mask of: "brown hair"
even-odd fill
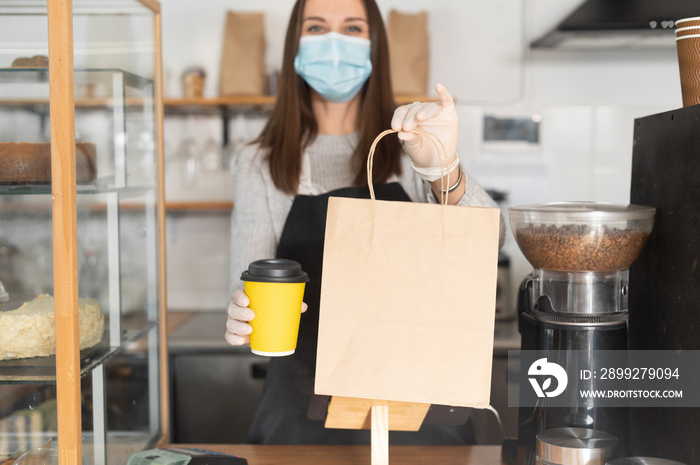
[[[295,71],[293,63],[298,50],[305,0],[297,0],[292,11],[286,35],[281,73],[279,78],[277,99],[266,125],[256,141],[263,148],[269,149],[268,159],[272,178],[277,188],[289,194],[297,194],[301,169],[301,156],[306,147],[314,140],[318,132],[318,126],[312,110],[310,87]],[[362,186],[367,185],[365,165],[367,154],[374,139],[379,133],[390,127],[391,118],[396,107],[393,97],[389,66],[388,40],[380,12],[374,0],[362,0],[367,13],[371,45],[372,73],[360,92],[360,106],[358,121],[360,135],[358,145],[354,151],[352,165],[356,173],[353,185]],[[381,139],[377,147],[373,170],[373,183],[385,183],[392,174],[401,175],[401,146],[397,137]]]

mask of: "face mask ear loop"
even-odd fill
[[[431,141],[437,150],[440,161],[440,168],[441,172],[440,183],[440,205],[447,205],[447,199],[448,195],[446,191],[445,184],[450,187],[450,175],[449,170],[447,173],[447,178],[445,181],[445,172],[449,169],[447,160],[446,149],[443,143],[434,135],[419,129],[414,129],[412,132],[423,135]],[[371,199],[376,201],[372,179],[372,172],[374,155],[377,144],[384,136],[398,131],[391,129],[382,132],[376,137],[371,146],[368,154],[367,163],[367,180]]]

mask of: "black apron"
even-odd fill
[[[311,278],[305,289],[304,300],[308,305],[308,310],[302,315],[296,352],[290,356],[272,358],[267,370],[264,388],[249,433],[248,442],[259,444],[370,444],[370,430],[326,429],[323,421],[309,419],[307,415],[310,400],[313,394],[318,336],[322,262],[328,197],[370,198],[368,188],[360,188],[343,188],[318,196],[300,195],[296,196],[285,223],[277,251],[277,257],[298,261]],[[390,432],[391,444],[451,445],[474,444],[473,426],[469,422],[463,426],[455,427],[424,425],[419,432]],[[376,198],[383,200],[410,201],[409,197],[398,182],[374,187]]]

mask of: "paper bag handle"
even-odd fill
[[[441,187],[440,202],[443,205],[447,205],[447,198],[445,186],[444,172],[449,169],[447,159],[446,149],[443,143],[434,135],[425,131],[419,129],[415,129],[409,132],[412,132],[426,136],[433,144],[436,148],[440,159],[440,168],[441,172],[440,183]],[[372,172],[374,155],[377,143],[386,135],[399,132],[397,130],[389,129],[380,133],[373,142],[370,148],[367,160],[367,173],[368,185],[371,199],[376,201],[372,179]],[[450,174],[448,170],[446,185],[450,186]]]

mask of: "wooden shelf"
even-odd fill
[[[164,98],[164,107],[180,107],[201,106],[205,107],[214,106],[258,105],[272,105],[275,101],[277,97],[270,95],[239,95],[232,96],[209,98]]]
[[[128,107],[143,107],[145,101],[141,98],[134,98],[130,97],[123,100],[120,100],[112,98],[83,98],[75,100],[75,107],[100,108],[110,108],[123,102]],[[27,107],[31,106],[44,107],[48,107],[49,103],[49,99],[37,98],[35,99],[4,99],[0,100],[0,106],[11,107]]]
[[[272,95],[238,95],[231,96],[208,98],[164,98],[164,104],[165,110],[169,113],[188,113],[192,112],[205,113],[215,113],[219,111],[223,108],[238,107],[257,107],[259,108],[272,106],[275,103],[276,97]],[[411,103],[417,101],[439,101],[439,97],[415,95],[395,95],[396,103],[401,105]]]
[[[209,98],[190,98],[164,99],[164,111],[168,114],[206,114],[217,115],[222,114],[227,117],[227,110],[235,108],[243,110],[261,110],[270,108],[276,100],[275,96],[269,95],[240,95],[238,96],[233,96]]]
[[[166,202],[166,211],[171,212],[206,211],[231,211],[233,208],[233,201],[197,201],[195,202]]]

